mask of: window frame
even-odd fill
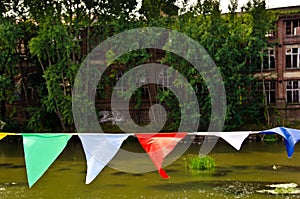
[[[122,70],[117,70],[116,75],[115,73],[114,84],[113,89],[119,94],[123,94],[126,87],[127,86],[122,85],[125,83],[121,81],[120,80],[124,74],[124,71]],[[119,86],[117,86],[118,84],[116,83],[119,83]]]
[[[159,85],[159,89],[163,91],[165,91],[166,88],[170,88],[172,87],[170,75],[168,69],[162,69],[162,70],[159,74],[159,79],[158,77]]]
[[[264,81],[265,87],[265,94],[267,102],[267,104],[271,105],[276,103],[276,98],[277,86],[276,81],[272,80],[270,81]],[[256,86],[255,90],[259,92],[263,92],[263,81],[258,81],[257,83],[256,81]]]
[[[266,70],[275,70],[276,68],[276,53],[275,48],[269,48],[264,51],[263,62],[262,66],[259,67],[259,69]],[[267,64],[265,64],[265,57],[267,60]],[[272,58],[273,58],[273,62],[272,63]],[[274,63],[273,67],[272,64],[273,63]],[[270,53],[273,52],[272,54]]]
[[[285,68],[289,70],[292,69],[300,69],[300,45],[294,45],[290,46],[286,46],[285,53]],[[297,49],[297,52],[294,52],[295,49]]]
[[[289,103],[300,103],[300,80],[288,80],[290,81],[286,81],[286,102]],[[291,94],[290,95],[287,93],[291,92]],[[289,99],[290,97],[290,101]]]
[[[267,100],[267,104],[275,104],[276,102],[276,81],[267,81],[263,82],[265,83],[265,91]],[[275,85],[272,85],[273,84]]]
[[[293,19],[289,20],[286,20],[285,23],[285,34],[288,36],[293,36],[297,35],[296,33],[296,29],[294,28],[300,27],[300,19]]]

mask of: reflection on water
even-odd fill
[[[256,193],[256,190],[262,189],[268,184],[292,182],[300,184],[300,151],[299,146],[296,146],[296,150],[292,158],[288,160],[284,145],[281,143],[274,143],[270,144],[262,143],[245,143],[240,152],[225,143],[219,143],[210,154],[215,159],[217,166],[215,173],[192,173],[185,169],[185,155],[181,157],[173,163],[165,168],[166,172],[172,177],[167,180],[161,179],[157,172],[141,173],[136,174],[123,172],[106,167],[94,181],[88,185],[84,185],[85,179],[86,165],[83,151],[80,142],[70,142],[64,151],[39,181],[30,189],[27,183],[23,151],[21,143],[0,143],[0,198],[94,198],[209,198],[248,198],[252,199],[277,198],[300,198],[298,195],[286,196],[275,196]],[[135,147],[140,150],[138,143],[132,142],[126,142],[122,148],[128,150],[134,151]],[[190,153],[197,154],[201,145],[192,145],[186,153]],[[127,162],[123,160],[125,164],[137,164],[134,162]]]

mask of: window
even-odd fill
[[[286,50],[286,68],[288,69],[299,68],[300,66],[300,48],[296,46],[297,47],[287,47]]]
[[[275,103],[276,99],[276,94],[275,96],[276,90],[276,82],[274,81],[268,81],[270,82],[265,82],[265,87],[266,99],[268,104],[273,103]]]
[[[203,83],[196,83],[195,86],[195,90],[196,94],[200,94],[204,93],[205,89],[205,87]]]
[[[136,86],[139,87],[149,83],[149,74],[144,70],[140,71],[136,74],[136,80],[135,78],[136,84]]]
[[[115,77],[115,83],[116,83],[114,87],[114,90],[118,92],[116,93],[120,93],[119,94],[124,92],[125,90],[125,83],[124,81],[120,81],[121,78],[124,72],[122,71],[117,71],[117,73]]]
[[[263,63],[263,69],[266,70],[275,69],[275,50],[272,48],[269,49],[264,52]],[[261,69],[260,67],[259,69]]]
[[[264,81],[265,89],[266,100],[268,104],[271,104],[276,102],[276,82],[274,81],[266,81],[265,83]],[[262,82],[257,82],[256,89],[257,91],[262,92],[263,92],[263,86]]]
[[[160,72],[159,77],[159,85],[160,83],[159,87],[163,90],[166,89],[163,87],[170,87],[171,85],[170,80],[169,73],[167,69],[164,69]]]
[[[115,78],[115,85],[113,89],[119,94],[124,94],[125,91],[130,91],[131,87],[131,85],[133,85],[142,92],[142,97],[148,97],[149,94],[148,89],[149,76],[143,71],[140,73],[135,75],[137,76],[133,78],[135,79],[131,79],[127,77],[126,79],[122,79],[122,76],[127,72],[121,71],[117,71]],[[128,89],[130,90],[127,90]]]
[[[299,27],[300,25],[300,20],[288,20],[290,21],[286,21],[286,35],[297,35],[297,27]]]
[[[300,81],[287,81],[286,92],[286,99],[288,103],[291,103],[300,102],[299,99],[300,85]]]
[[[96,92],[96,98],[100,99],[104,99],[106,98],[105,85],[105,81],[102,79],[101,79],[99,84],[97,85]]]
[[[141,73],[137,74],[136,81],[136,85],[141,92],[141,97],[147,98],[148,96],[149,98],[149,77],[148,73],[145,72],[147,71],[142,71]]]

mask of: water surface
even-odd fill
[[[84,198],[140,198],[210,198],[214,199],[221,198],[249,198],[253,199],[276,198],[300,198],[298,195],[284,196],[278,196],[259,194],[254,191],[263,188],[268,184],[292,182],[300,184],[300,147],[296,145],[296,151],[291,159],[287,158],[285,148],[283,143],[245,143],[240,151],[237,151],[226,143],[218,143],[210,154],[215,159],[217,166],[215,173],[205,173],[195,174],[186,169],[186,154],[198,154],[200,146],[196,144],[191,146],[187,152],[177,160],[165,168],[166,172],[172,177],[167,180],[162,179],[156,171],[145,173],[129,173],[106,167],[91,184],[85,185],[86,164],[84,154],[80,142],[70,142],[63,152],[42,177],[32,188],[29,188],[27,182],[22,143],[8,143],[0,142],[0,198]],[[131,141],[127,141],[121,148],[128,150],[142,152],[141,148],[138,143]],[[129,162],[117,157],[115,161],[123,161],[124,164],[139,164],[142,162]],[[273,165],[278,169],[274,170]]]

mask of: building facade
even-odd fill
[[[276,29],[267,35],[269,38],[270,48],[266,49],[264,53],[264,61],[262,65],[258,67],[258,71],[254,76],[264,82],[264,88],[266,100],[269,108],[270,117],[271,122],[276,125],[281,124],[293,124],[295,125],[300,124],[300,6],[296,6],[294,7],[274,9],[274,12],[278,12],[278,19],[276,25]]]

